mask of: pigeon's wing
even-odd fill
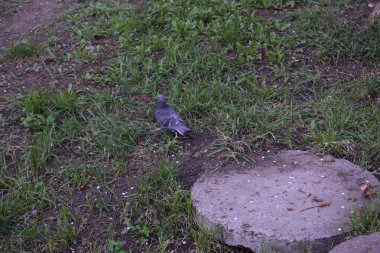
[[[192,132],[185,124],[183,120],[177,113],[172,113],[174,114],[170,114],[164,123],[169,130],[179,133],[181,135],[187,136],[191,134]]]
[[[172,121],[179,116],[173,108],[168,107],[166,108],[160,108],[156,110],[155,115],[157,121],[160,125],[163,128],[167,128],[174,123]]]
[[[177,132],[182,135],[187,135],[191,134],[191,130],[186,126],[183,120],[174,109],[170,108],[166,108],[164,109],[160,109],[156,111],[156,119],[159,123],[161,127],[161,128],[165,128],[170,130],[174,132]]]

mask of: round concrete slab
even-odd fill
[[[380,251],[380,232],[379,232],[368,235],[360,236],[359,236],[342,243],[337,246],[333,248],[334,249],[328,252],[330,253],[379,253]]]
[[[314,252],[326,251],[334,243],[342,241],[341,234],[349,229],[350,214],[353,209],[369,201],[362,196],[361,185],[369,182],[377,191],[380,183],[371,173],[346,160],[336,159],[330,156],[317,155],[301,151],[283,151],[272,157],[265,159],[252,168],[219,172],[211,175],[203,175],[193,186],[191,195],[200,220],[209,229],[218,228],[217,236],[227,244],[236,246],[240,245],[259,252],[270,247],[281,248],[282,252],[300,252],[305,245],[311,246]]]

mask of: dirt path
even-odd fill
[[[51,0],[31,0],[26,2],[18,4],[11,5],[0,4],[0,8],[17,8],[17,13],[8,13],[3,15],[5,16],[0,17],[0,49],[2,50],[9,46],[13,42],[20,39],[21,35],[34,29],[49,19],[56,16],[61,13],[69,7],[71,0],[67,1]]]

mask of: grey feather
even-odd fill
[[[183,120],[174,109],[169,106],[166,102],[165,97],[162,95],[158,95],[157,98],[157,102],[155,114],[156,121],[159,123],[161,128],[171,130],[169,131],[175,132],[183,136],[188,136],[192,134],[192,130],[186,126],[185,122]]]

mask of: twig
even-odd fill
[[[317,205],[303,209],[299,212],[302,212],[310,209],[317,208],[326,207],[331,205],[331,202],[322,202]]]
[[[380,2],[376,4],[374,8],[374,9],[370,15],[369,20],[370,18],[370,24],[372,25],[375,21],[375,20],[379,15],[380,17]]]
[[[43,64],[45,68],[51,77],[51,78],[55,80],[54,76],[52,74],[48,68],[44,60],[43,63]]]

